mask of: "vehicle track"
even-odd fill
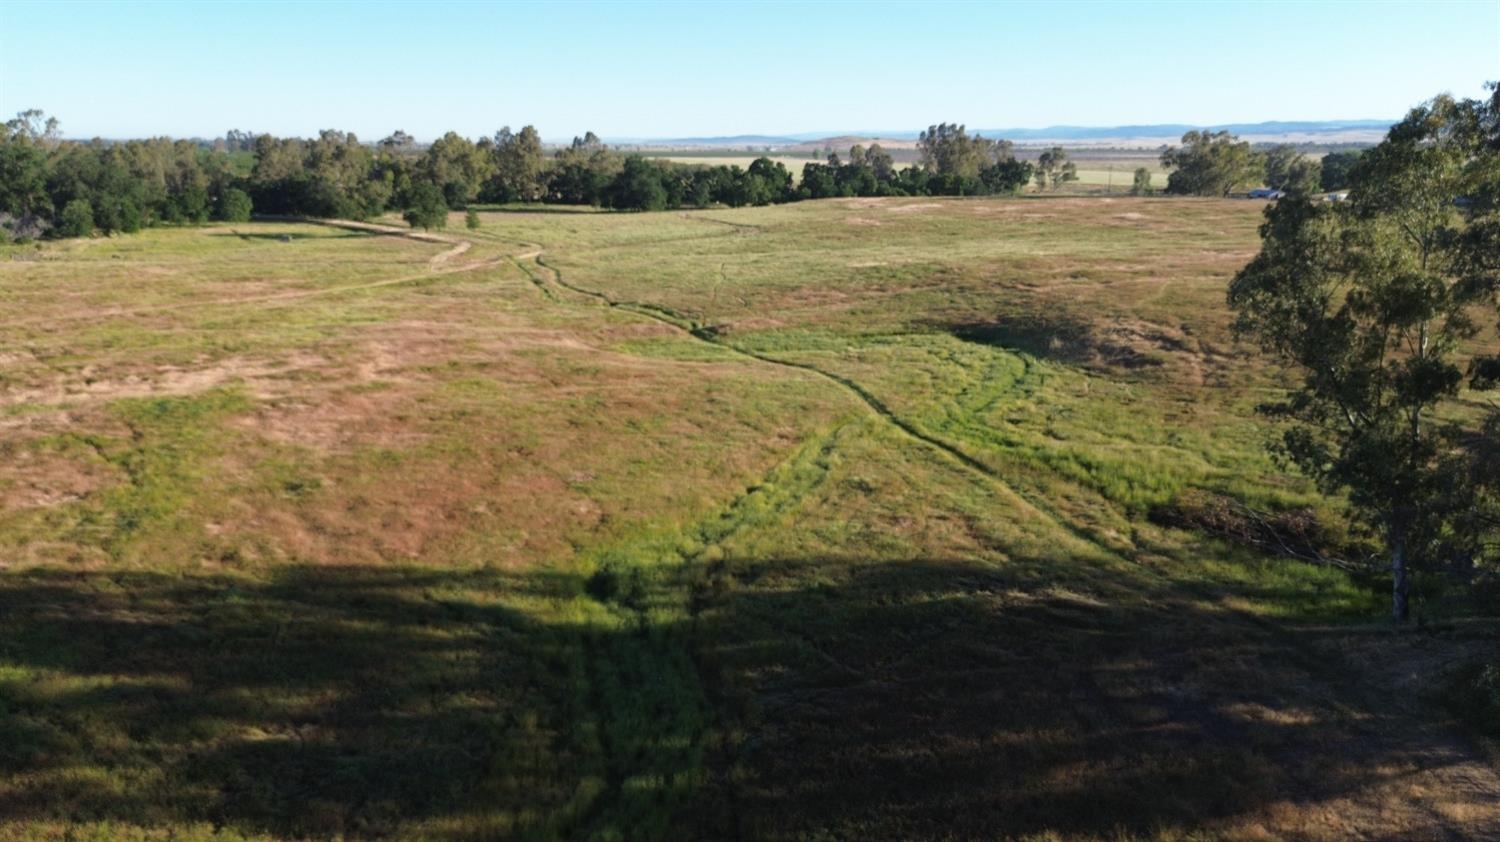
[[[813,436],[717,512],[684,531],[693,545],[673,551],[652,566],[651,573],[667,578],[656,586],[670,592],[672,601],[686,609],[687,625],[647,635],[650,605],[663,603],[658,593],[644,603],[593,597],[612,611],[631,634],[616,628],[598,629],[583,635],[583,670],[588,686],[586,696],[602,756],[603,788],[565,831],[567,836],[601,838],[647,820],[639,811],[661,810],[659,803],[641,807],[632,795],[632,781],[697,774],[703,768],[711,730],[724,724],[712,718],[720,692],[713,667],[703,656],[699,643],[699,618],[732,573],[727,562],[707,560],[711,550],[747,530],[776,521],[809,497],[826,479],[831,468],[829,458],[853,422],[846,420]],[[640,680],[648,675],[655,685],[694,689],[691,699],[673,695],[674,714],[659,710],[656,716],[644,720],[633,715],[639,706]],[[675,731],[696,709],[702,717],[689,735]],[[729,827],[738,829],[739,823],[732,791],[728,796]],[[610,576],[629,580],[633,570],[611,566]],[[832,658],[809,640],[806,644],[821,657]],[[622,547],[599,550],[604,557]]]
[[[247,296],[242,296],[78,313],[51,317],[45,320],[26,320],[1,324],[5,329],[63,322],[137,316],[207,307],[294,301],[400,285],[443,276],[493,268],[511,260],[510,256],[491,258],[476,262],[450,266],[448,261],[469,251],[473,245],[470,241],[383,225],[346,220],[282,217],[256,217],[266,221],[295,222],[347,229],[380,235],[397,236],[429,243],[450,244],[451,248],[430,258],[427,271],[364,283],[310,290],[298,290]],[[521,259],[535,256],[528,254],[517,256]]]
[[[1011,502],[1023,510],[1041,517],[1063,531],[1115,558],[1123,558],[1119,549],[1102,537],[1070,521],[1045,502],[1039,502],[1011,485],[992,467],[953,444],[924,431],[895,413],[887,405],[858,382],[810,364],[782,359],[743,347],[719,338],[713,329],[670,307],[641,302],[617,300],[605,293],[576,285],[564,279],[560,271],[546,262],[543,250],[533,258],[534,262],[549,274],[551,281],[565,290],[613,308],[628,311],[660,322],[705,343],[763,363],[804,371],[834,383],[850,393],[872,413],[907,436],[941,452],[967,469],[981,476]]]

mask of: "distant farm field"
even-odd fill
[[[669,153],[660,155],[648,155],[652,157],[686,164],[708,166],[738,166],[746,170],[753,161],[760,157],[765,157],[782,164],[793,174],[794,180],[800,180],[804,165],[808,163],[824,163],[825,157],[821,155],[792,156],[769,154],[763,156],[750,153],[737,156],[699,155]]]
[[[1494,766],[1423,696],[1390,689],[1494,644],[1494,629],[1447,617],[1440,593],[1424,595],[1425,629],[1394,637],[1383,625],[1383,581],[1263,552],[1224,527],[1251,512],[1352,544],[1339,507],[1265,454],[1271,426],[1254,408],[1282,387],[1281,376],[1231,337],[1224,285],[1258,248],[1259,202],[1034,197],[1002,200],[856,199],[683,213],[484,212],[473,232],[456,213],[441,236],[313,224],[245,223],[5,248],[0,258],[0,839],[1194,839],[1463,838],[1500,822]]]
[[[1153,187],[1159,190],[1165,186],[1167,174],[1154,159],[1129,160],[1109,163],[1083,158],[1078,161],[1078,186],[1099,187],[1113,187],[1114,191],[1123,194],[1129,192],[1136,166],[1144,166],[1153,173]],[[747,168],[758,157],[750,154],[743,156],[702,156],[665,154],[655,157],[680,163],[709,166],[736,166]],[[783,164],[793,175],[795,181],[800,181],[804,165],[808,163],[824,163],[824,156],[801,156],[767,155],[771,160]],[[897,161],[897,169],[913,166],[912,162]],[[840,158],[847,157],[847,150],[839,150]],[[1036,190],[1033,184],[1027,191]],[[1029,160],[1035,156],[1025,155]]]

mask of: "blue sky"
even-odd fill
[[[68,136],[219,135],[231,127],[307,136],[322,128],[342,128],[374,140],[399,127],[425,140],[451,128],[472,137],[532,122],[549,138],[564,138],[591,129],[609,138],[854,130],[912,130],[939,121],[963,122],[974,128],[1398,117],[1411,105],[1441,91],[1478,96],[1486,79],[1500,79],[1500,0],[1448,2],[1158,3],[800,2],[796,3],[560,2],[543,4],[460,2],[158,3],[0,0],[0,114],[37,106],[60,118]]]

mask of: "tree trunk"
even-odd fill
[[[1409,616],[1407,571],[1404,533],[1397,531],[1391,540],[1391,549],[1393,580],[1393,599],[1392,608],[1394,621],[1399,624],[1407,621]]]

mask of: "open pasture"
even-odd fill
[[[448,838],[1091,839],[1454,837],[1500,821],[1494,768],[1425,701],[1392,701],[1389,686],[1493,644],[1493,630],[1446,618],[1434,593],[1429,630],[1390,640],[1382,583],[1171,526],[1161,513],[1204,496],[1311,518],[1344,542],[1338,508],[1265,456],[1269,425],[1252,410],[1281,380],[1229,334],[1224,285],[1257,249],[1258,202],[1030,197],[1022,200],[845,199],[746,209],[654,214],[486,212],[473,232],[455,214],[442,237],[287,223],[249,223],[7,248],[0,281],[0,839]]]

